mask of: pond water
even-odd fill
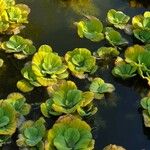
[[[83,13],[89,15],[94,15],[101,19],[105,23],[107,11],[112,8],[124,11],[128,15],[132,17],[149,9],[143,8],[130,8],[127,0],[86,0],[81,4],[75,3],[76,0],[69,1],[53,0],[17,0],[17,2],[21,2],[27,4],[31,9],[29,23],[25,29],[21,33],[22,36],[30,39],[34,42],[36,48],[43,44],[47,44],[51,45],[53,49],[61,55],[64,55],[68,50],[72,50],[77,47],[84,47],[90,49],[91,51],[95,51],[103,45],[108,45],[104,42],[96,43],[91,42],[88,40],[79,38],[74,27],[73,22],[77,21],[83,17]],[[96,141],[95,150],[102,150],[102,148],[111,143],[124,146],[128,150],[150,150],[150,131],[144,127],[141,112],[139,108],[139,101],[142,95],[147,92],[148,88],[146,84],[139,78],[135,78],[132,80],[124,82],[114,78],[111,74],[111,70],[114,64],[108,63],[110,64],[99,63],[99,69],[95,76],[98,76],[111,83],[116,87],[116,91],[112,95],[107,95],[104,100],[96,102],[99,110],[95,116],[91,118],[87,118],[87,122],[91,124],[93,130],[93,134]],[[16,82],[20,79],[22,79],[20,71],[24,64],[28,60],[21,61],[17,60],[12,57],[2,53],[0,54],[6,63],[0,74],[0,98],[5,98],[10,92],[17,91]],[[39,88],[30,93],[25,95],[30,103],[39,102],[47,98],[46,90]],[[76,78],[69,77],[75,81],[80,89],[86,90],[89,84],[88,80],[80,80]],[[27,119],[37,119],[40,115],[38,106],[33,106],[33,109]],[[6,146],[2,149],[11,150],[18,150],[14,143],[10,146]],[[48,127],[49,129],[57,118],[48,119]],[[127,36],[131,45],[136,41],[133,37]],[[14,136],[14,142],[16,137]]]

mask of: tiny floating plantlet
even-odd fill
[[[27,39],[24,39],[23,37],[16,35],[14,35],[10,37],[9,41],[4,41],[6,42],[1,43],[1,45],[0,45],[3,50],[7,53],[14,53],[14,57],[16,57],[18,59],[23,59],[27,57],[29,55],[33,55],[31,54],[35,53],[36,49],[31,40]]]
[[[0,100],[0,147],[4,144],[6,144],[11,137],[15,132],[17,127],[17,121],[16,112],[12,105],[7,102],[3,100]]]
[[[142,112],[144,120],[144,124],[146,127],[150,127],[150,97],[145,97],[143,98],[142,98],[140,102],[143,109],[143,112]]]
[[[106,38],[111,45],[114,46],[123,46],[128,44],[128,41],[122,37],[122,36],[119,32],[115,30],[111,27],[106,27],[105,30],[105,34]]]
[[[134,36],[142,42],[145,43],[150,43],[150,12],[148,11],[147,11],[143,14],[145,15],[140,15],[134,16],[132,20],[132,24],[134,29],[133,30]]]
[[[102,32],[103,32],[103,25],[101,21],[97,18],[92,16],[86,16],[86,19],[83,20],[78,22],[75,22],[76,27],[77,25],[77,30],[79,31],[77,31],[80,38],[83,38],[84,37],[94,42],[98,42],[104,39],[104,36]]]
[[[91,53],[88,49],[84,48],[77,48],[72,51],[68,51],[65,55],[65,59],[67,63],[69,70],[71,71],[73,75],[81,79],[82,79],[86,78],[86,73],[90,73],[90,74],[94,73],[97,69],[96,63],[96,59]]]
[[[107,14],[107,18],[109,22],[109,23],[113,24],[116,28],[123,29],[125,28],[127,24],[130,19],[130,17],[123,13],[124,12],[113,10],[115,9],[110,9]]]
[[[107,146],[102,150],[127,150],[121,146],[113,145],[115,144],[111,144]]]
[[[83,92],[80,90],[78,90],[74,82],[70,81],[66,81],[54,89],[51,90],[51,98],[49,98],[46,102],[41,104],[41,110],[42,114],[46,117],[50,117],[50,115],[54,115],[71,114],[78,114],[81,116],[87,116],[95,114],[97,112],[97,108],[95,107],[94,106],[93,102],[92,102],[94,98],[94,93],[89,91]]]
[[[7,1],[9,0],[0,0],[0,9],[1,7],[0,14],[0,34],[15,34],[19,33],[22,28],[24,28],[24,27],[23,23],[24,24],[28,23],[28,16],[30,12],[30,8],[27,5],[23,4],[15,4],[15,0]]]
[[[40,118],[35,122],[31,120],[25,121],[19,129],[20,134],[18,136],[18,140],[16,142],[18,146],[22,149],[28,148],[26,149],[32,149],[43,150],[44,148],[44,144],[43,140],[46,133],[45,122],[46,121],[42,118]]]
[[[115,89],[115,88],[112,84],[108,83],[105,83],[103,79],[99,78],[94,78],[91,84],[90,83],[90,88],[89,88],[92,93],[93,91],[95,99],[102,99],[103,98],[105,93],[112,93]]]
[[[53,126],[48,132],[47,137],[45,144],[45,150],[60,150],[64,149],[65,150],[70,149],[79,150],[77,149],[93,150],[95,141],[94,140],[92,137],[91,130],[90,126],[84,121],[74,116],[68,115],[67,116],[63,116],[59,118]]]

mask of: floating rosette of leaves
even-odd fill
[[[92,16],[86,16],[87,19],[80,21],[75,23],[77,27],[77,30],[79,31],[77,31],[80,38],[83,38],[84,37],[94,42],[98,42],[104,39],[104,36],[102,32],[103,32],[103,25],[101,21],[97,18]]]
[[[19,33],[22,28],[24,28],[24,27],[23,23],[24,24],[28,23],[28,16],[30,12],[30,10],[28,6],[24,4],[15,4],[15,1],[13,0],[0,0],[0,9],[1,7],[0,14],[0,33],[3,34],[15,34]]]
[[[89,125],[84,121],[76,117],[69,115],[65,116],[60,117],[50,130],[48,131],[47,138],[45,144],[45,150],[67,150],[72,149],[77,150],[81,149],[86,150],[93,150],[95,141],[94,140],[91,133],[91,129]]]
[[[146,127],[150,127],[150,97],[146,97],[142,98],[140,102],[143,109],[144,109],[142,113],[143,113],[144,123],[144,124]]]
[[[127,150],[121,146],[113,145],[115,144],[109,144],[111,145],[107,145],[103,150]]]
[[[141,29],[146,29],[150,30],[150,11],[147,11],[143,14],[145,15],[138,15],[133,17],[132,20],[132,24],[135,29],[138,29],[136,28]]]
[[[25,148],[33,150],[37,149],[38,150],[43,150],[44,148],[44,144],[43,139],[46,133],[45,122],[46,121],[42,118],[40,118],[35,122],[31,120],[25,121],[19,129],[20,134],[18,136],[18,140],[16,141],[17,145],[21,148]]]
[[[42,85],[39,83],[38,84],[37,78],[33,71],[32,70],[31,62],[27,62],[29,63],[26,63],[24,67],[22,68],[21,73],[24,78],[24,79],[18,81],[17,84],[17,88],[23,92],[26,93],[24,92],[29,92],[33,90],[35,88],[33,87],[38,87]]]
[[[6,97],[8,98],[4,100],[6,101],[13,106],[16,111],[20,117],[20,115],[21,115],[25,116],[29,114],[31,107],[27,102],[26,104],[26,98],[20,93],[19,93],[13,92],[15,93],[11,93]]]
[[[35,53],[36,49],[35,46],[34,46],[32,41],[28,39],[24,39],[23,37],[16,35],[12,35],[14,36],[11,36],[9,40],[2,43],[1,44],[1,48],[7,53],[14,53],[14,56],[18,59],[23,59],[27,57],[29,55],[33,55],[31,54]]]
[[[59,80],[62,80],[68,77],[68,74],[67,67],[64,63],[62,58],[56,53],[52,52],[52,48],[50,46],[46,45],[42,45],[39,49],[37,53],[34,54],[32,61],[32,70],[36,77],[36,79],[41,86],[49,86],[55,83]]]
[[[68,65],[68,67],[74,76],[79,77],[77,78],[84,79],[86,77],[85,74],[85,73],[89,73],[91,74],[95,72],[97,68],[96,63],[96,59],[91,53],[88,49],[84,48],[77,48],[72,51],[68,51],[65,56],[65,59]]]
[[[126,62],[131,64],[132,66],[136,66],[138,71],[138,73],[140,76],[148,81],[148,84],[150,84],[150,74],[149,76],[150,70],[150,51],[146,50],[143,46],[138,45],[134,45],[134,46],[127,48],[127,50],[125,52],[125,60]]]
[[[138,15],[133,17],[132,22],[132,23],[134,30],[133,29],[134,35],[135,37],[144,43],[150,43],[150,12],[148,11],[147,11],[143,14],[145,15]]]
[[[112,24],[117,28],[122,29],[124,29],[130,19],[130,17],[123,13],[124,12],[113,10],[115,9],[112,9],[108,11],[107,16],[108,21]]]
[[[112,73],[115,77],[118,77],[124,79],[124,80],[127,79],[131,78],[137,75],[136,70],[137,72],[137,67],[131,65],[124,62],[119,64],[118,64],[113,68]]]
[[[128,41],[124,38],[122,36],[119,32],[115,30],[111,27],[106,27],[105,30],[105,34],[106,38],[111,45],[116,46],[123,46],[129,43],[128,42]]]
[[[48,99],[46,102],[41,104],[41,110],[42,114],[46,117],[50,117],[50,115],[54,115],[69,114],[77,113],[82,116],[92,115],[96,113],[97,109],[98,108],[94,107],[92,102],[94,97],[94,95],[92,92],[86,91],[88,92],[83,92],[77,89],[77,88],[74,82],[70,81],[67,81],[65,82],[57,87],[57,88],[53,90],[51,94],[52,98]]]
[[[1,146],[7,142],[15,132],[16,131],[17,123],[16,111],[15,110],[12,106],[12,105],[7,102],[3,100],[0,100],[0,146]]]
[[[100,78],[95,78],[91,81],[93,82],[91,83],[89,88],[92,93],[93,91],[95,99],[102,99],[103,98],[105,93],[112,93],[115,89],[115,88],[112,84],[108,83],[104,83],[106,82],[102,79]]]
[[[102,47],[98,49],[96,53],[100,59],[110,59],[110,57],[116,57],[121,53],[116,49],[118,48],[112,47]]]

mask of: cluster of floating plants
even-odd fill
[[[83,117],[94,115],[98,109],[95,104],[95,100],[101,100],[105,97],[105,93],[111,93],[116,89],[113,85],[105,82],[102,78],[95,76],[95,73],[100,66],[98,65],[97,61],[106,60],[112,58],[116,58],[115,65],[111,73],[116,77],[122,78],[124,80],[131,78],[138,75],[142,78],[148,81],[149,86],[150,84],[150,12],[145,12],[144,15],[138,15],[132,18],[132,24],[129,24],[130,17],[123,13],[123,12],[112,9],[108,11],[107,17],[108,27],[104,27],[103,23],[97,18],[93,16],[85,16],[83,20],[74,23],[77,28],[77,32],[80,38],[86,38],[94,42],[98,42],[105,40],[111,45],[108,47],[102,46],[92,54],[90,50],[86,48],[76,48],[67,52],[64,56],[60,56],[48,45],[41,45],[38,49],[34,46],[32,41],[15,34],[19,33],[25,23],[28,23],[28,16],[30,9],[25,4],[15,4],[15,0],[0,0],[0,34],[11,34],[11,37],[7,41],[3,39],[0,45],[1,50],[7,53],[13,53],[14,57],[18,59],[24,59],[31,55],[30,61],[26,62],[23,68],[21,69],[22,79],[18,81],[16,85],[19,90],[25,93],[30,92],[37,87],[44,87],[50,97],[40,104],[40,109],[43,116],[36,120],[26,120],[25,116],[29,114],[32,106],[26,102],[26,98],[20,93],[10,93],[6,99],[0,100],[0,146],[9,142],[14,133],[18,130],[18,138],[16,141],[17,145],[20,149],[43,150],[93,150],[94,148],[95,141],[92,135],[92,128],[83,120]],[[123,37],[119,30],[123,30],[130,35],[133,34],[137,39],[143,43],[142,45],[134,45],[127,48],[124,54],[124,58],[119,57],[120,51],[123,47],[128,45],[128,41]],[[141,101],[141,105],[143,109],[143,114],[145,126],[150,127],[150,97],[144,97]],[[89,86],[87,91],[80,90],[74,82],[67,78],[71,75],[79,79],[87,79]],[[53,116],[60,116],[51,129],[50,130],[45,120]],[[102,150],[125,150],[123,147],[115,145],[108,145]],[[3,67],[4,60],[0,59],[0,67]]]

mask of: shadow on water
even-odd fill
[[[17,2],[21,2],[27,4],[31,8],[30,21],[26,28],[21,34],[25,37],[33,40],[34,44],[38,47],[43,44],[50,44],[54,50],[60,54],[58,55],[64,55],[66,51],[71,50],[77,47],[84,47],[89,49],[92,51],[96,51],[100,46],[109,44],[105,42],[95,43],[85,39],[80,39],[77,35],[73,22],[77,21],[83,17],[82,14],[94,15],[100,18],[105,23],[107,11],[112,8],[124,11],[127,15],[133,16],[142,13],[149,9],[143,8],[136,8],[129,7],[129,2],[125,0],[104,0],[106,1],[100,0],[17,0]],[[96,101],[96,104],[99,109],[98,113],[93,118],[87,118],[87,122],[91,124],[96,142],[95,150],[102,150],[102,148],[108,144],[112,143],[124,146],[128,150],[143,150],[141,149],[150,150],[150,131],[143,127],[143,122],[141,113],[138,111],[139,107],[139,101],[145,94],[149,90],[145,82],[138,77],[128,81],[124,81],[114,78],[111,74],[112,65],[106,68],[99,64],[99,69],[96,75],[103,78],[107,82],[113,83],[117,90],[111,95],[106,95],[102,101]],[[16,82],[21,79],[20,69],[22,68],[25,60],[21,62],[10,56],[0,53],[5,62],[6,69],[0,71],[0,84],[2,88],[0,88],[0,98],[5,98],[10,92],[17,91],[16,86]],[[47,98],[47,94],[45,89],[37,88],[33,92],[25,95],[30,103],[36,102],[39,103]],[[71,76],[70,79],[75,81],[80,89],[87,90],[89,85],[89,81],[83,79],[82,81]],[[31,114],[26,118],[31,119],[35,119],[40,116],[38,104],[37,106],[33,107]],[[11,146],[4,147],[3,150],[18,150],[15,146],[15,140],[14,141]],[[48,128],[50,128],[56,119],[55,117],[48,120]],[[128,37],[133,45],[134,41],[132,37]]]

